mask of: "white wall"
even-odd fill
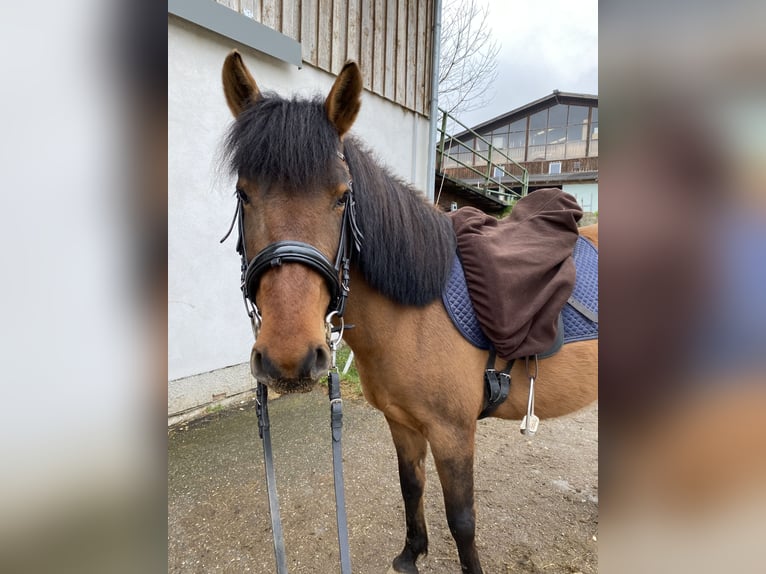
[[[232,118],[224,100],[221,84],[221,67],[227,53],[235,46],[239,49],[260,87],[283,95],[328,93],[334,77],[307,65],[301,70],[242,46],[228,39],[169,15],[168,34],[168,280],[168,379],[173,380],[248,361],[252,335],[242,302],[239,287],[239,259],[234,250],[235,236],[222,246],[217,243],[226,230],[234,211],[233,182],[216,173],[216,160],[223,134]],[[353,131],[364,140],[382,161],[402,177],[423,189],[427,181],[428,120],[374,94],[364,92],[361,112]]]
[[[561,187],[563,191],[574,196],[585,212],[594,212],[598,211],[598,183],[576,183],[574,184],[565,184]]]

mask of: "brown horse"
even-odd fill
[[[388,173],[349,132],[361,106],[362,78],[356,63],[349,62],[343,68],[325,100],[289,100],[261,92],[236,50],[227,57],[222,70],[226,101],[235,118],[225,142],[226,160],[237,179],[237,193],[241,201],[245,252],[252,256],[277,241],[308,242],[330,261],[335,259],[351,185],[355,197],[356,221],[363,238],[362,249],[351,256],[350,291],[345,312],[347,344],[354,350],[365,399],[384,413],[395,444],[406,517],[406,539],[403,551],[392,561],[395,572],[417,573],[416,560],[429,549],[423,503],[427,444],[431,449],[443,491],[448,525],[456,542],[463,573],[482,573],[475,542],[473,467],[475,429],[484,401],[483,375],[488,354],[467,342],[453,325],[441,301],[441,293],[457,246],[449,218],[426,201],[423,195]],[[251,354],[252,375],[280,392],[307,391],[328,368],[330,359],[324,320],[332,293],[327,281],[310,266],[286,262],[264,271],[253,295],[262,314],[262,324]],[[569,344],[551,358],[540,361],[535,406],[540,418],[566,415],[591,403],[597,396],[597,340]],[[491,416],[518,420],[526,413],[529,385],[522,361],[516,361],[509,397]],[[597,228],[589,231],[597,240]]]

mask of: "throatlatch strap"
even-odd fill
[[[480,419],[485,418],[494,412],[507,398],[510,390],[511,380],[510,372],[513,366],[515,360],[512,360],[507,363],[506,368],[501,371],[496,371],[494,367],[496,357],[496,353],[493,347],[490,351],[484,374],[485,390],[485,396],[484,407],[478,418]]]
[[[268,411],[268,391],[265,385],[258,381],[256,390],[258,423],[259,427],[259,434],[262,439],[269,505],[277,570],[277,574],[288,574],[285,548],[279,506],[273,462]]]
[[[342,427],[342,401],[340,397],[339,376],[338,371],[329,371],[328,376],[328,387],[330,403],[334,485],[336,504],[336,517],[340,555],[341,574],[351,574],[351,567],[347,520],[345,508],[344,483],[343,475],[341,439]]]

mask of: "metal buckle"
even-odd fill
[[[246,296],[244,288],[242,291],[243,299],[247,315],[250,319],[254,337],[256,341],[262,324],[262,317],[257,306]]]
[[[326,316],[325,320],[326,340],[331,352],[331,363],[329,369],[330,370],[336,369],[336,360],[337,350],[344,334],[345,324],[344,318],[339,314],[337,310],[333,310]],[[337,316],[340,320],[340,324],[337,328],[333,324],[333,319]]]

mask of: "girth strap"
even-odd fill
[[[494,367],[496,356],[496,352],[494,348],[490,350],[484,374],[485,390],[485,396],[484,407],[478,418],[481,419],[486,417],[493,413],[507,398],[510,390],[511,380],[510,372],[516,360],[512,360],[507,363],[506,368],[500,371],[496,371]]]

